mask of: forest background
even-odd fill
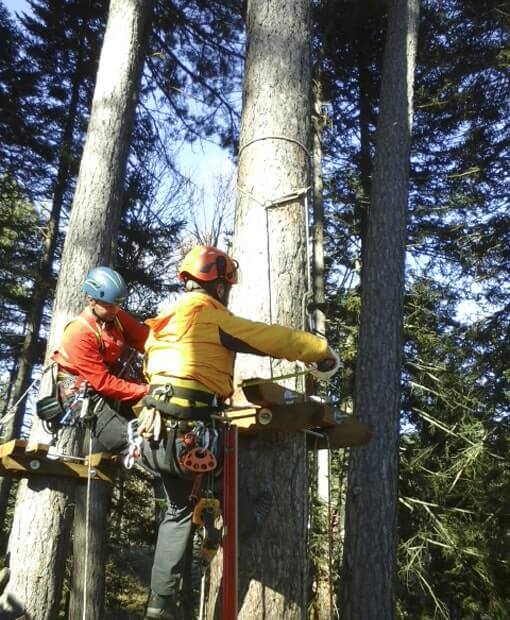
[[[509,3],[486,0],[431,0],[422,4],[415,89],[415,107],[410,186],[401,414],[398,596],[400,617],[501,618],[510,616],[509,573],[509,474],[507,465],[509,379],[508,216],[509,96]],[[0,189],[0,326],[3,411],[17,401],[41,366],[55,282],[86,129],[106,14],[105,4],[91,0],[31,0],[29,13],[14,18],[0,2]],[[214,243],[223,238],[233,191],[231,180],[219,178],[208,227],[196,221],[202,200],[188,178],[178,170],[177,146],[212,139],[233,156],[237,150],[244,48],[243,3],[224,1],[206,3],[198,1],[159,4],[146,63],[123,199],[123,215],[117,266],[132,287],[131,310],[143,317],[153,314],[158,304],[174,290],[174,267],[188,246],[191,234]],[[314,2],[315,128],[322,133],[326,249],[328,338],[337,345],[345,365],[335,387],[347,407],[353,392],[360,301],[359,274],[366,234],[386,18],[383,2]],[[315,531],[311,549],[316,583],[329,572],[324,552],[329,534],[333,540],[333,586],[341,592],[344,482],[347,453],[333,455],[333,513],[328,524],[321,498],[314,496]],[[126,606],[124,575],[115,565],[117,548],[150,545],[152,532],[145,529],[144,515],[133,514],[125,485],[117,490],[111,526],[112,561],[109,606]],[[28,423],[22,406],[6,434],[18,437]]]

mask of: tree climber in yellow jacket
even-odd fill
[[[179,270],[179,277],[187,292],[170,308],[146,322],[150,329],[146,344],[146,370],[152,394],[165,394],[167,420],[174,418],[173,429],[164,440],[150,442],[151,448],[144,444],[143,455],[148,465],[161,471],[167,502],[167,510],[160,525],[151,578],[151,591],[145,619],[180,619],[186,616],[180,601],[180,586],[182,582],[187,547],[192,529],[191,519],[193,507],[190,498],[195,474],[182,467],[179,456],[190,420],[207,421],[219,404],[233,394],[234,355],[238,352],[270,356],[291,361],[299,360],[306,363],[322,362],[329,370],[315,371],[319,377],[330,377],[338,368],[338,357],[325,340],[309,333],[277,325],[269,325],[234,316],[227,308],[231,286],[237,283],[238,263],[220,250],[209,246],[197,246],[186,256]],[[159,413],[153,411],[140,419],[139,432],[150,437],[153,432],[159,436]]]

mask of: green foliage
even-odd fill
[[[407,423],[401,449],[401,535],[400,560],[402,617],[431,617],[436,613],[445,618],[487,617],[504,617],[510,607],[507,589],[501,586],[508,581],[510,543],[506,534],[510,521],[506,496],[510,482],[506,460],[509,441],[507,416],[508,404],[504,396],[507,385],[498,386],[506,380],[494,371],[493,364],[500,365],[500,359],[481,348],[476,334],[483,325],[477,324],[467,328],[451,320],[451,303],[443,303],[448,294],[448,289],[426,280],[416,285],[410,298],[413,310],[406,324],[408,350],[413,355],[407,357],[404,402]],[[491,321],[483,321],[484,330]]]
[[[399,618],[501,618],[509,616],[510,602],[503,584],[508,580],[508,478],[504,455],[508,448],[509,343],[508,338],[508,254],[509,238],[507,161],[509,157],[508,6],[496,1],[437,0],[422,4],[415,100],[414,137],[411,180],[402,411],[401,484],[399,574]],[[324,1],[315,4],[317,19],[316,58],[325,100],[324,178],[327,224],[328,309],[329,339],[339,347],[345,364],[334,391],[348,404],[352,397],[355,374],[360,278],[368,219],[385,22],[385,3]],[[474,307],[486,318],[473,322],[465,319],[461,309]]]
[[[110,511],[108,532],[109,560],[107,566],[106,607],[112,614],[115,610],[132,613],[142,613],[148,592],[156,532],[156,512],[152,482],[144,475],[140,475],[136,469],[133,473],[123,473],[117,483],[114,490],[112,510]]]
[[[22,324],[31,302],[31,293],[36,273],[33,267],[41,250],[43,240],[41,233],[40,219],[32,204],[23,198],[15,182],[8,177],[0,177],[0,297],[3,302],[0,306],[0,341],[2,345],[2,357],[1,364],[11,357],[15,357],[20,343],[19,325]]]

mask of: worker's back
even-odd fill
[[[156,317],[145,321],[151,330],[146,343],[146,372],[151,383],[164,383],[171,377],[196,381],[212,392],[224,397],[231,395],[234,357],[234,352],[229,350],[222,345],[219,337],[218,316],[229,311],[221,303],[204,293],[196,291],[184,294],[169,308]]]

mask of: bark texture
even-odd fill
[[[233,312],[254,320],[269,321],[297,328],[303,328],[303,299],[307,289],[307,265],[305,199],[310,182],[310,7],[309,1],[250,0],[247,5],[247,45],[238,171],[238,196],[236,210],[233,255],[241,262],[242,282],[234,289]],[[282,433],[240,442],[239,478],[241,487],[253,497],[261,490],[272,492],[273,504],[270,514],[262,529],[246,540],[240,540],[239,567],[239,619],[301,618],[305,616],[306,572],[306,444],[304,435]],[[295,370],[295,365],[251,356],[240,356],[237,365],[240,377],[276,375]],[[298,194],[282,203],[279,199],[294,193]],[[303,388],[294,381],[291,387]]]
[[[384,60],[380,112],[377,129],[375,159],[362,286],[361,318],[355,394],[355,412],[359,420],[370,423],[374,429],[374,437],[368,446],[351,451],[346,516],[346,535],[344,555],[342,617],[346,620],[382,620],[394,618],[397,532],[398,472],[398,448],[405,250],[414,71],[418,28],[419,0],[391,0]]]
[[[150,19],[153,3],[146,0],[112,0],[101,55],[88,130],[62,258],[48,342],[48,353],[54,350],[68,321],[80,311],[83,304],[82,283],[88,270],[99,264],[112,264],[120,218],[120,201]],[[22,487],[17,503],[9,545],[11,576],[9,590],[26,608],[29,614],[39,620],[53,620],[57,616],[75,483],[66,480],[34,479]],[[89,571],[90,579],[86,586],[91,599],[104,592],[104,570],[101,531],[107,525],[96,523],[97,533],[89,541],[89,559],[97,564]],[[57,445],[60,452],[71,453],[77,449],[79,439],[75,431],[64,433],[64,440]],[[37,423],[31,439],[48,440]],[[75,558],[79,563],[84,550],[75,544]],[[90,510],[105,513],[104,507],[92,504]],[[90,612],[86,619],[100,618]],[[79,603],[71,601],[77,610]],[[78,520],[84,516],[79,511]]]
[[[91,484],[90,495],[90,503],[88,525],[86,520],[87,500],[86,487],[80,488],[76,495],[76,515],[73,532],[73,567],[72,584],[69,613],[69,618],[84,618],[99,619],[104,617],[105,573],[105,566],[107,558],[107,537],[106,522],[111,503],[112,491],[112,486],[100,481],[96,481]],[[86,548],[87,544],[88,538],[88,553]]]

